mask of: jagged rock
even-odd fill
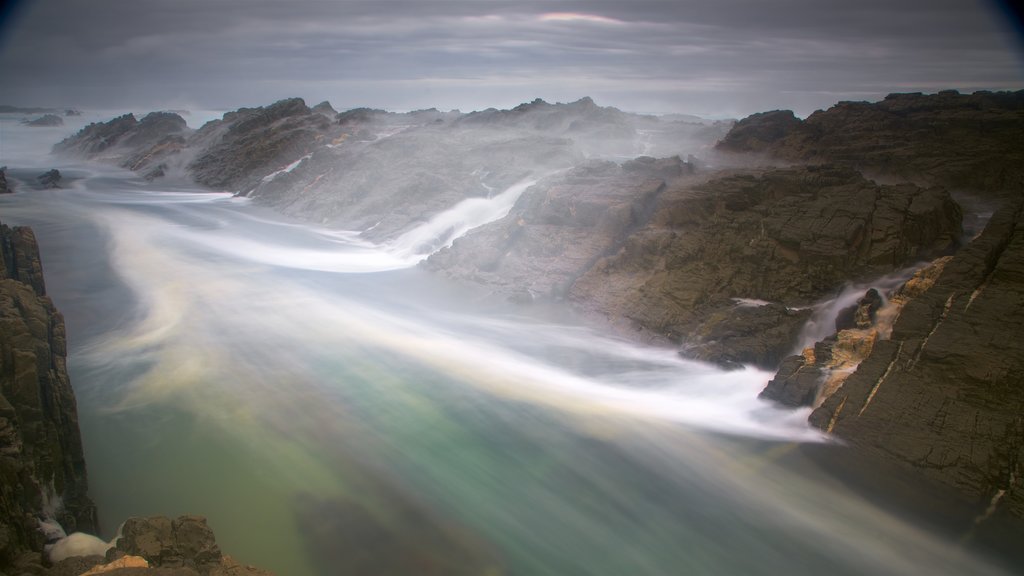
[[[890,340],[879,340],[853,374],[811,414],[811,423],[838,436],[868,454],[903,464],[934,480],[954,486],[970,498],[1001,507],[1018,516],[1024,515],[1024,427],[1021,416],[1024,412],[1024,344],[1019,337],[1024,321],[1024,236],[1020,199],[996,212],[982,234],[948,261],[934,285],[905,304],[893,326]]]
[[[196,182],[214,188],[245,192],[251,189],[278,165],[285,165],[312,151],[315,145],[324,141],[331,124],[323,115],[310,110],[300,98],[292,98],[264,107],[251,109],[245,108],[225,114],[222,119],[208,122],[189,139],[189,145],[201,149],[200,154],[188,166]]]
[[[52,169],[40,175],[36,179],[38,186],[43,189],[57,189],[61,187],[60,185],[62,178],[61,173],[56,169]]]
[[[183,516],[173,519],[161,516],[144,518],[130,518],[124,524],[115,549],[108,552],[107,559],[112,562],[127,555],[140,557],[149,563],[150,569],[134,568],[130,569],[120,568],[107,573],[119,575],[136,573],[157,576],[163,574],[180,576],[196,574],[203,576],[273,576],[270,572],[250,566],[243,565],[228,556],[222,555],[212,530],[207,524],[205,518],[198,516]]]
[[[710,317],[736,308],[734,298],[759,299],[791,308],[803,307],[833,293],[849,280],[874,278],[920,260],[933,257],[955,247],[960,237],[960,209],[945,191],[908,185],[882,186],[867,180],[852,170],[832,165],[728,174],[697,185],[671,187],[661,194],[651,221],[630,235],[616,253],[599,261],[572,286],[571,297],[581,307],[611,318],[625,318],[635,326],[680,342],[699,333]],[[773,367],[774,354],[744,356],[742,361]],[[796,343],[791,340],[771,347],[776,352]],[[704,337],[684,344],[700,344]],[[787,328],[777,334],[792,334]]]
[[[868,172],[930,185],[938,185],[993,194],[1016,193],[1024,186],[1024,148],[1020,144],[1024,126],[1024,92],[979,92],[965,96],[952,90],[935,94],[891,94],[880,102],[841,102],[825,111],[817,111],[802,121],[785,111],[755,114],[738,122],[717,147],[722,151],[762,153],[789,162],[840,163]]]
[[[885,302],[876,288],[869,288],[855,305],[840,311],[835,321],[836,333],[804,350],[801,355],[790,356],[783,361],[777,373],[758,397],[791,407],[818,406],[822,400],[831,396],[870,353],[877,339],[888,339],[894,322],[907,302],[929,290],[952,257],[946,256],[937,259],[917,272],[907,281],[895,289]]]
[[[119,552],[144,558],[154,567],[190,567],[205,575],[221,563],[222,556],[213,532],[207,524],[205,518],[194,516],[184,516],[174,519],[159,516],[146,518],[129,518],[121,528],[121,536],[116,543],[116,549],[107,555],[112,555]]]
[[[62,118],[55,114],[47,114],[35,119],[23,121],[24,125],[35,127],[52,127],[63,126],[64,123]]]
[[[9,185],[6,176],[6,167],[2,167],[4,168],[0,168],[0,194],[5,194],[13,192],[13,187]]]
[[[104,123],[93,123],[53,147],[53,154],[70,155],[112,163],[134,170],[139,170],[165,162],[178,154],[184,149],[186,136],[191,132],[181,115],[169,112],[151,112],[138,121],[131,113],[121,116]]]
[[[329,101],[326,100],[310,108],[313,111],[324,115],[329,118],[333,119],[337,116],[338,112],[334,110]]]
[[[44,517],[44,501],[60,498],[63,504],[55,519],[69,531],[94,531],[97,525],[95,507],[87,495],[87,481],[75,401],[66,370],[66,342],[63,318],[46,295],[37,245],[29,228],[12,229],[0,224],[0,480],[0,530],[6,543],[0,546],[0,569],[17,564],[19,555],[29,554],[41,559],[43,536],[39,529],[39,519]]]

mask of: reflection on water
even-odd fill
[[[229,195],[145,189],[129,175],[84,167],[74,190],[26,193],[0,199],[0,218],[10,224],[33,224],[42,244],[48,288],[68,320],[71,360],[92,484],[107,534],[127,515],[198,513],[208,516],[225,551],[285,574],[663,575],[668,574],[1000,574],[1000,569],[879,508],[810,466],[802,466],[794,443],[821,443],[824,439],[804,425],[806,414],[779,411],[755,399],[770,374],[754,370],[727,372],[681,359],[671,351],[639,347],[601,335],[562,312],[498,303],[412,268],[408,250],[369,245],[353,235],[287,223]]]

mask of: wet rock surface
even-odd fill
[[[580,306],[612,318],[621,318],[640,328],[703,351],[698,357],[711,361],[754,363],[771,368],[796,342],[788,337],[802,321],[800,316],[771,307],[756,313],[736,305],[735,299],[752,299],[775,303],[785,308],[800,308],[833,293],[847,281],[875,277],[955,248],[959,239],[961,211],[945,191],[908,185],[880,186],[849,169],[832,165],[738,173],[714,178],[702,184],[669,188],[659,196],[658,206],[648,224],[630,235],[618,252],[599,261],[573,285],[569,296]],[[779,324],[767,332],[750,332],[745,339],[737,329],[746,319],[768,326],[772,319],[756,320],[755,314],[773,315]],[[713,344],[730,335],[732,342],[715,353]]]
[[[95,507],[87,495],[87,479],[74,395],[66,371],[66,344],[63,318],[46,295],[38,249],[34,235],[29,228],[10,228],[0,224],[0,479],[0,569],[18,565],[24,557],[40,559],[44,540],[38,522],[50,515],[69,531],[95,531],[97,523]],[[63,506],[50,506],[59,500]]]
[[[879,457],[896,460],[937,481],[952,485],[978,501],[1002,506],[1016,516],[1024,515],[1024,491],[1021,484],[1024,449],[1024,389],[1020,375],[1024,369],[1024,346],[1019,337],[1024,316],[1024,228],[1019,200],[996,213],[982,235],[952,258],[931,288],[905,305],[892,328],[891,339],[878,341],[853,374],[811,414],[810,422]]]

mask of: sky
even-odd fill
[[[537,98],[564,103],[590,95],[597,103],[637,112],[698,114],[710,117],[741,117],[763,109],[792,109],[802,116],[841,100],[878,100],[890,92],[1024,89],[1024,39],[1020,26],[993,0],[619,0],[615,1],[505,0],[288,0],[35,0],[9,3],[0,14],[0,104],[111,109],[227,109],[268,104],[284,97],[301,96],[311,105],[327,99],[339,110],[363,106],[400,111],[425,108],[472,110],[510,107]]]

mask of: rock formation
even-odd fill
[[[35,127],[52,127],[63,126],[64,123],[62,118],[55,114],[47,114],[31,120],[22,121],[25,125]]]
[[[809,418],[812,423],[871,453],[906,464],[929,477],[954,486],[978,501],[1003,502],[1014,515],[1024,516],[1024,385],[1019,374],[1024,373],[1024,347],[1019,338],[1024,321],[1024,228],[1019,201],[996,212],[984,233],[953,257],[943,269],[932,287],[905,304],[892,328],[890,339],[876,341],[869,354],[835,392],[827,396]]]
[[[197,183],[213,188],[244,192],[252,189],[264,176],[277,169],[277,165],[286,165],[308,153],[317,145],[326,142],[326,134],[330,127],[330,121],[321,114],[310,110],[301,98],[292,98],[259,108],[245,108],[225,114],[222,119],[209,122],[192,135],[187,144],[200,152],[187,168]]]
[[[852,166],[870,176],[878,176],[991,193],[1020,189],[1024,184],[1024,150],[1020,143],[1024,128],[1024,92],[977,92],[966,96],[952,90],[934,94],[891,94],[880,102],[842,102],[824,111],[817,111],[804,120],[796,119],[790,111],[778,111],[755,114],[738,122],[718,146],[720,151],[754,153],[784,161],[806,163],[834,162]]]
[[[14,191],[12,186],[8,183],[6,175],[6,167],[2,167],[4,168],[0,168],[0,194],[4,194],[11,193]]]
[[[1024,516],[1021,463],[1024,459],[1024,392],[1019,375],[1024,369],[1024,346],[1018,337],[1024,324],[1024,236],[1021,191],[1024,186],[1024,92],[960,94],[948,91],[933,95],[891,95],[879,103],[843,103],[799,121],[788,112],[764,113],[740,121],[719,146],[720,150],[758,153],[760,158],[788,162],[837,162],[889,180],[910,180],[949,187],[999,206],[982,233],[952,256],[936,260],[879,305],[875,294],[866,294],[856,307],[839,315],[836,334],[786,360],[761,395],[789,406],[813,406],[810,423],[839,437],[869,456],[897,463],[932,480],[953,487],[989,514],[1002,513]]]
[[[773,368],[792,347],[808,313],[797,310],[837,291],[846,281],[872,278],[955,248],[960,234],[960,210],[945,191],[908,185],[880,186],[843,167],[821,166],[737,173],[716,178],[695,186],[672,187],[662,193],[650,222],[628,237],[619,251],[600,261],[575,283],[569,295],[579,306],[632,322],[636,326],[684,344],[687,356],[723,363],[752,363]],[[776,305],[755,307],[743,303],[754,300]]]
[[[74,135],[65,139],[53,147],[53,153],[58,155],[84,157],[114,164],[137,171],[155,167],[184,150],[186,136],[190,133],[185,121],[180,115],[168,112],[153,112],[138,120],[130,113],[104,123],[92,123]]]
[[[61,188],[62,175],[58,169],[52,169],[36,177],[36,182],[38,187],[42,189],[56,189]]]
[[[183,516],[173,519],[161,516],[144,518],[130,518],[121,526],[121,532],[114,545],[105,555],[75,556],[59,562],[44,572],[44,576],[86,576],[132,574],[163,576],[273,576],[270,572],[242,564],[221,552],[212,530],[207,524],[205,518],[197,516]]]
[[[566,104],[550,104],[539,100],[507,110],[488,110],[466,114],[426,109],[401,114],[361,107],[338,114],[326,102],[309,109],[301,99],[292,98],[259,108],[245,108],[231,112],[193,132],[184,127],[184,121],[158,124],[152,114],[138,122],[130,115],[88,127],[54,147],[54,152],[113,163],[139,172],[148,179],[182,175],[206,187],[234,192],[293,216],[348,229],[367,230],[367,238],[376,241],[392,239],[466,199],[491,197],[521,180],[571,168],[590,158],[630,158],[643,153],[692,153],[709,148],[724,135],[730,123],[701,121],[692,117],[664,118],[631,114],[598,105],[588,98]],[[134,143],[127,136],[140,131],[152,136]]]
[[[46,295],[37,245],[31,229],[0,226],[0,478],[0,569],[18,562],[21,556],[38,557],[44,543],[38,522],[47,518],[58,521],[68,531],[95,531],[97,523],[95,507],[87,495],[86,469],[77,421],[76,403],[66,370],[66,344],[63,318]]]

